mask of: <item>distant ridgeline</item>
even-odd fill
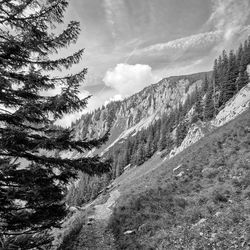
[[[228,55],[225,50],[214,62],[213,72],[200,73],[186,76],[170,77],[162,80],[158,83],[150,86],[123,101],[113,102],[96,110],[92,113],[84,115],[72,125],[76,132],[76,137],[81,138],[90,138],[102,135],[109,127],[111,132],[109,142],[101,148],[96,150],[93,154],[98,153],[103,155],[103,157],[113,159],[112,172],[108,177],[97,179],[82,177],[80,180],[81,186],[93,186],[95,190],[91,189],[92,194],[75,202],[76,198],[71,198],[72,204],[80,204],[89,200],[95,196],[98,191],[106,185],[109,179],[117,178],[124,170],[125,166],[137,166],[142,164],[157,152],[164,152],[164,157],[173,149],[180,146],[187,134],[188,130],[193,123],[211,121],[232,97],[249,82],[249,77],[247,71],[247,67],[250,62],[250,38],[234,52],[232,49]],[[73,187],[70,192],[69,196],[73,197],[77,197],[78,189]]]

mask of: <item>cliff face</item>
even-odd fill
[[[88,138],[102,135],[110,126],[111,130],[111,135],[109,141],[102,150],[106,150],[120,140],[130,135],[133,135],[142,129],[147,127],[152,124],[164,114],[166,114],[177,108],[180,103],[183,104],[189,95],[193,93],[196,88],[201,88],[205,78],[205,74],[211,75],[208,73],[200,73],[191,75],[166,78],[162,80],[158,83],[150,86],[144,89],[138,93],[122,101],[109,103],[106,107],[103,107],[90,114],[83,115],[81,119],[74,125],[75,132],[78,139],[87,137]]]

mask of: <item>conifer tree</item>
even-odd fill
[[[222,64],[217,62],[219,61],[216,59],[215,58],[213,69],[213,76],[214,86],[216,91],[220,88],[219,75],[219,69],[221,65]]]
[[[165,125],[161,128],[161,132],[160,135],[161,133],[160,139],[158,143],[158,149],[161,151],[165,149],[167,145],[167,137],[166,139],[167,132],[167,128],[165,124],[162,125]]]
[[[203,113],[202,98],[201,94],[198,90],[197,85],[196,84],[195,97],[196,95],[196,101],[194,107],[194,114],[192,120],[192,122],[197,122],[199,120],[203,120]]]
[[[244,50],[243,52],[243,47],[242,43],[241,43],[238,49],[237,53],[237,57],[236,61],[237,59],[237,64],[239,68],[240,71],[240,67],[242,63],[243,56]]]
[[[234,94],[236,90],[236,86],[235,83],[238,76],[239,70],[239,66],[237,64],[237,60],[236,56],[233,51],[234,50],[231,50],[229,56],[228,69],[227,73],[228,77],[227,85],[228,84],[231,90],[231,93]]]
[[[51,55],[59,52],[61,48],[66,48],[77,40],[80,30],[79,22],[71,21],[65,30],[59,35],[54,34],[53,30],[57,24],[63,23],[63,15],[68,5],[68,0],[48,0],[44,1],[34,0],[5,0],[0,2],[0,106],[0,218],[0,249],[39,249],[44,245],[48,246],[52,240],[49,229],[60,225],[67,212],[64,202],[66,187],[70,180],[77,177],[79,170],[91,175],[101,174],[110,170],[110,162],[102,162],[99,157],[79,158],[68,158],[54,152],[73,151],[84,152],[100,145],[107,140],[107,134],[100,139],[79,141],[74,139],[74,134],[72,130],[53,126],[53,124],[65,114],[81,111],[86,106],[87,98],[81,100],[78,96],[80,83],[84,80],[87,70],[83,69],[79,73],[56,77],[54,71],[70,69],[72,65],[79,63],[84,50],[80,50],[65,58],[51,59]],[[55,95],[42,94],[58,87],[61,92]]]
[[[136,160],[135,161],[136,165],[141,165],[144,161],[145,155],[144,148],[142,144],[140,144],[136,153],[135,158]]]
[[[243,71],[245,72],[240,72],[239,75],[238,80],[237,78],[236,85],[237,91],[238,91],[248,84],[249,82],[249,76],[247,72],[248,71]]]
[[[204,81],[204,85],[203,89],[204,93],[206,93],[209,87],[209,82],[207,74],[206,73]]]
[[[220,106],[224,104],[235,94],[236,90],[236,81],[238,74],[238,70],[236,58],[233,51],[231,50],[228,58],[225,51],[223,51],[223,58],[224,67],[222,73],[223,78],[221,91],[220,100]]]
[[[175,143],[177,147],[179,147],[186,136],[187,132],[188,132],[187,130],[187,126],[186,121],[185,123],[184,121],[180,123],[176,130],[176,139]]]
[[[241,55],[242,56],[238,56],[238,60],[240,60],[239,65],[239,72],[238,79],[236,81],[236,90],[237,92],[246,85],[247,85],[249,81],[249,77],[247,72],[246,63],[246,55],[243,50]],[[240,51],[240,49],[238,50]],[[242,50],[244,49],[241,49]]]
[[[215,112],[215,110],[213,98],[213,88],[214,87],[210,86],[207,92],[204,105],[204,118],[207,122],[208,121],[212,119],[213,119]]]
[[[116,166],[115,178],[116,176],[116,178],[120,176],[122,172],[123,159],[122,156],[120,157],[118,157],[117,162],[115,168]]]
[[[171,134],[168,132],[166,136],[166,149],[167,153],[170,153],[171,149],[172,150],[174,143],[173,139],[171,138]]]
[[[147,143],[146,141],[144,152],[145,152],[145,156],[148,160],[154,153],[154,137],[152,132],[152,128],[151,130],[150,128],[148,137],[147,139]]]
[[[250,64],[250,35],[248,39],[249,40],[245,40],[243,50],[243,61],[242,66],[243,64],[244,69],[246,69],[248,64]]]

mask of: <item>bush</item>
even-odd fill
[[[219,169],[213,168],[207,168],[203,169],[202,173],[204,178],[212,179],[216,177],[219,173],[220,172]]]

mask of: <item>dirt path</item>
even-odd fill
[[[116,190],[111,191],[110,196],[107,201],[103,204],[97,205],[94,207],[95,211],[95,214],[92,216],[96,219],[94,220],[108,220],[112,214],[112,209],[114,206],[117,200],[120,196],[120,192],[116,189]]]
[[[94,249],[101,250],[115,250],[114,239],[112,233],[106,230],[106,223],[102,221],[97,221],[91,225],[84,225],[81,230],[75,242],[74,241],[74,246],[71,250],[90,250]]]
[[[86,223],[83,225],[81,230],[75,242],[73,250],[80,250],[84,249],[89,250],[93,249],[104,250],[113,250],[117,248],[115,248],[114,239],[112,233],[107,230],[107,224],[109,219],[112,214],[112,210],[117,200],[120,196],[120,193],[118,189],[110,191],[108,199],[103,203],[94,205],[89,211],[88,209],[88,215],[86,219]]]
[[[161,165],[163,160],[158,156],[154,156],[148,163],[136,168],[131,169],[123,174],[117,179],[112,183],[110,190],[106,195],[101,195],[95,200],[91,202],[80,208],[80,210],[75,212],[64,224],[65,232],[62,231],[62,228],[57,234],[60,239],[60,234],[67,235],[70,230],[70,228],[74,228],[75,223],[81,224],[82,226],[78,234],[74,240],[74,244],[70,246],[67,250],[96,249],[104,250],[115,249],[113,236],[111,232],[107,231],[107,224],[113,212],[113,209],[121,195],[130,185],[130,183],[147,174]]]

